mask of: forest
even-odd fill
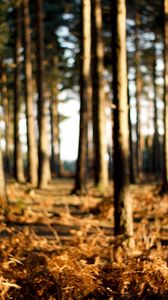
[[[168,0],[58,0],[0,0],[0,299],[31,300],[99,300],[168,299]]]

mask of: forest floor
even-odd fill
[[[87,197],[70,195],[73,183],[71,180],[55,180],[44,190],[34,190],[28,185],[21,185],[10,181],[7,186],[9,200],[8,217],[6,224],[1,217],[0,230],[0,299],[50,300],[55,299],[59,300],[92,299],[168,299],[168,195],[158,196],[156,185],[137,185],[131,186],[131,193],[133,201],[135,240],[136,245],[134,250],[127,250],[126,241],[122,236],[115,239],[113,233],[113,208],[112,185],[103,196],[89,184]]]

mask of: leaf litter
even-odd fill
[[[130,251],[125,244],[126,238],[122,236],[115,238],[113,234],[113,210],[112,187],[108,190],[106,195],[101,195],[91,185],[87,196],[71,196],[70,191],[72,187],[72,181],[55,181],[45,191],[35,190],[31,191],[31,187],[8,182],[8,194],[10,202],[7,221],[1,220],[0,233],[0,299],[42,299],[46,300],[59,299],[63,300],[88,299],[168,299],[168,196],[159,196],[152,185],[136,185],[131,188],[133,203],[135,236],[136,248]]]

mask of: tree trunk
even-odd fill
[[[94,175],[94,164],[93,166],[94,162],[93,145],[93,130],[92,113],[92,108],[88,107],[88,125],[87,142],[87,178],[88,178],[92,179]],[[90,103],[91,105],[92,107],[92,103]]]
[[[80,122],[79,143],[78,156],[77,163],[75,181],[75,185],[72,193],[86,193],[86,158],[87,152],[86,154],[87,146],[87,104],[90,94],[90,63],[91,59],[90,55],[91,49],[91,40],[90,36],[91,32],[91,27],[90,23],[91,13],[90,0],[82,0],[81,11],[82,16],[81,17],[81,23],[82,27],[81,30],[81,42],[80,65],[80,99],[81,103],[80,112]]]
[[[28,156],[28,179],[33,186],[37,186],[38,181],[37,170],[38,165],[37,156],[37,147],[36,145],[35,126],[33,100],[33,91],[32,72],[31,51],[31,42],[30,21],[29,8],[29,4],[28,0],[24,0],[22,1],[23,9],[24,33],[24,41],[25,61],[24,59],[25,67],[25,90],[26,110],[27,130],[27,134]]]
[[[21,8],[19,3],[15,7],[15,13],[14,15],[16,24],[15,33],[14,57],[15,68],[14,81],[14,176],[16,180],[20,182],[25,182],[24,171],[23,159],[21,147],[19,128],[20,114],[20,76],[21,70],[20,57],[20,53],[19,53],[21,45]]]
[[[167,0],[164,0],[164,131],[163,154],[163,188],[164,190],[168,190],[168,4]]]
[[[5,178],[3,166],[3,162],[1,148],[0,151],[0,207],[2,210],[4,214],[4,211],[7,204],[7,196],[6,189]]]
[[[130,100],[129,87],[127,88],[128,90],[128,115],[129,131],[129,144],[130,156],[129,163],[130,169],[129,167],[130,175],[130,183],[134,184],[135,182],[135,177],[134,160],[134,154],[132,133],[132,128],[131,117],[131,113]]]
[[[1,65],[2,69],[1,81],[2,89],[2,103],[4,110],[5,131],[5,140],[6,144],[5,155],[5,169],[8,174],[10,173],[11,169],[11,159],[10,142],[10,128],[9,111],[9,102],[8,95],[7,80],[6,67],[3,65]]]
[[[39,159],[38,172],[38,181],[39,179],[38,185],[42,188],[46,186],[51,177],[50,171],[49,156],[47,146],[48,148],[47,135],[47,119],[46,117],[47,113],[47,109],[45,101],[44,92],[44,27],[43,18],[44,20],[43,13],[43,1],[41,0],[36,0],[36,10],[37,32],[37,77],[38,99],[38,122],[39,132],[38,155]]]
[[[153,160],[153,165],[152,167],[154,174],[158,175],[160,171],[161,164],[160,157],[160,145],[159,140],[158,123],[158,118],[157,101],[157,94],[156,77],[156,61],[157,59],[155,45],[154,43],[154,54],[153,59],[154,57],[153,64],[153,78],[154,96],[154,127],[153,144],[153,154],[152,152]],[[155,42],[156,44],[156,39]]]
[[[95,159],[94,163],[95,175],[95,182],[98,187],[103,191],[106,189],[108,181],[108,171],[106,158],[107,152],[105,140],[105,102],[104,81],[103,77],[104,65],[103,61],[104,57],[104,53],[102,35],[102,21],[101,0],[91,0],[92,8],[92,84],[93,120],[93,131],[94,145]]]
[[[114,117],[113,128],[113,142],[114,180],[114,208],[115,230],[115,235],[125,234],[128,239],[129,246],[134,246],[133,233],[132,205],[129,190],[129,146],[128,113],[127,88],[127,76],[126,53],[126,9],[125,0],[119,0],[114,2],[112,8],[112,37],[113,69],[113,94],[115,107],[113,117]]]
[[[51,83],[51,98],[50,109],[51,127],[51,169],[52,173],[58,177],[60,176],[60,162],[59,143],[59,124],[58,105],[58,100],[57,83],[55,82],[56,83]]]
[[[135,53],[135,57],[136,77],[136,107],[137,113],[136,132],[136,139],[137,137],[136,146],[136,157],[137,171],[137,175],[140,179],[142,176],[142,154],[141,131],[141,122],[140,117],[141,109],[140,105],[141,101],[142,85],[142,78],[140,68],[141,53],[139,49],[139,35],[140,19],[140,15],[138,11],[136,12],[135,23],[136,28],[135,31],[135,45],[136,49]],[[137,6],[137,11],[138,9],[138,4]]]

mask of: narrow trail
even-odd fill
[[[62,179],[58,180],[53,180],[45,190],[33,189],[28,185],[22,185],[15,183],[8,183],[8,195],[10,203],[8,220],[5,224],[10,228],[14,228],[14,232],[18,232],[26,227],[35,232],[36,235],[52,240],[58,237],[62,243],[70,243],[71,239],[82,230],[83,226],[88,232],[88,234],[92,234],[95,228],[107,236],[113,235],[113,215],[112,192],[112,186],[108,189],[107,193],[104,197],[94,189],[91,184],[89,184],[87,196],[81,196],[71,195],[70,193],[73,186],[73,181],[69,179]],[[168,227],[166,221],[168,217],[168,204],[166,208],[166,198],[163,202],[162,207],[158,205],[162,203],[158,198],[151,195],[152,186],[133,186],[132,193],[134,200],[134,225],[135,229],[140,226],[141,222],[144,227],[143,220],[145,217],[147,227],[152,231],[152,227],[158,226],[159,239],[161,246],[168,246]],[[0,237],[3,238],[9,234],[6,232],[1,232]],[[139,199],[140,197],[141,204],[138,203]]]

